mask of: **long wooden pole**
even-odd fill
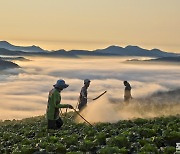
[[[74,111],[86,122],[93,127],[93,125],[89,122],[80,114],[79,113],[78,111],[77,111],[73,108]]]
[[[96,100],[105,94],[107,91],[104,91],[104,92],[92,100]]]

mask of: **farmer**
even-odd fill
[[[90,81],[91,82],[89,79],[85,79],[84,81],[84,85],[81,89],[80,95],[79,97],[79,101],[78,108],[80,112],[87,104],[87,97],[88,93],[87,95],[87,90],[90,85]]]
[[[131,88],[130,84],[126,81],[123,82],[125,87],[124,96],[124,103],[125,101],[127,105],[128,104],[130,99],[132,99],[131,92]]]
[[[68,108],[72,109],[73,107],[71,105],[67,104],[60,104],[61,100],[61,91],[69,86],[70,85],[66,84],[64,80],[58,80],[56,84],[52,86],[54,86],[54,87],[49,93],[48,99],[47,112],[48,129],[60,129],[63,124],[63,122],[59,116],[59,108]]]

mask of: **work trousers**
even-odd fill
[[[48,129],[60,129],[63,124],[63,122],[61,118],[60,117],[56,120],[49,120],[48,118]]]

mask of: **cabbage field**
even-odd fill
[[[180,143],[180,115],[174,116],[164,117],[160,117],[152,119],[144,119],[126,120],[120,121],[116,123],[98,123],[93,125],[93,127],[87,124],[83,123],[76,123],[70,118],[73,113],[68,113],[63,119],[64,123],[63,127],[59,130],[54,130],[46,131],[47,124],[46,120],[44,116],[35,117],[21,120],[6,120],[0,122],[0,153],[27,154],[44,154],[48,153],[71,154],[81,154],[85,153],[90,154],[111,154],[115,153],[120,154],[120,153],[125,154],[135,153],[145,154],[150,153],[161,154],[173,154],[176,150],[176,143]]]

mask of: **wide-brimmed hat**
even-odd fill
[[[84,84],[92,82],[89,80],[91,79],[85,79],[84,82]]]
[[[56,81],[58,82],[54,85],[52,85],[56,88],[63,88],[63,89],[68,87],[69,85],[65,83],[65,81],[61,79]]]

